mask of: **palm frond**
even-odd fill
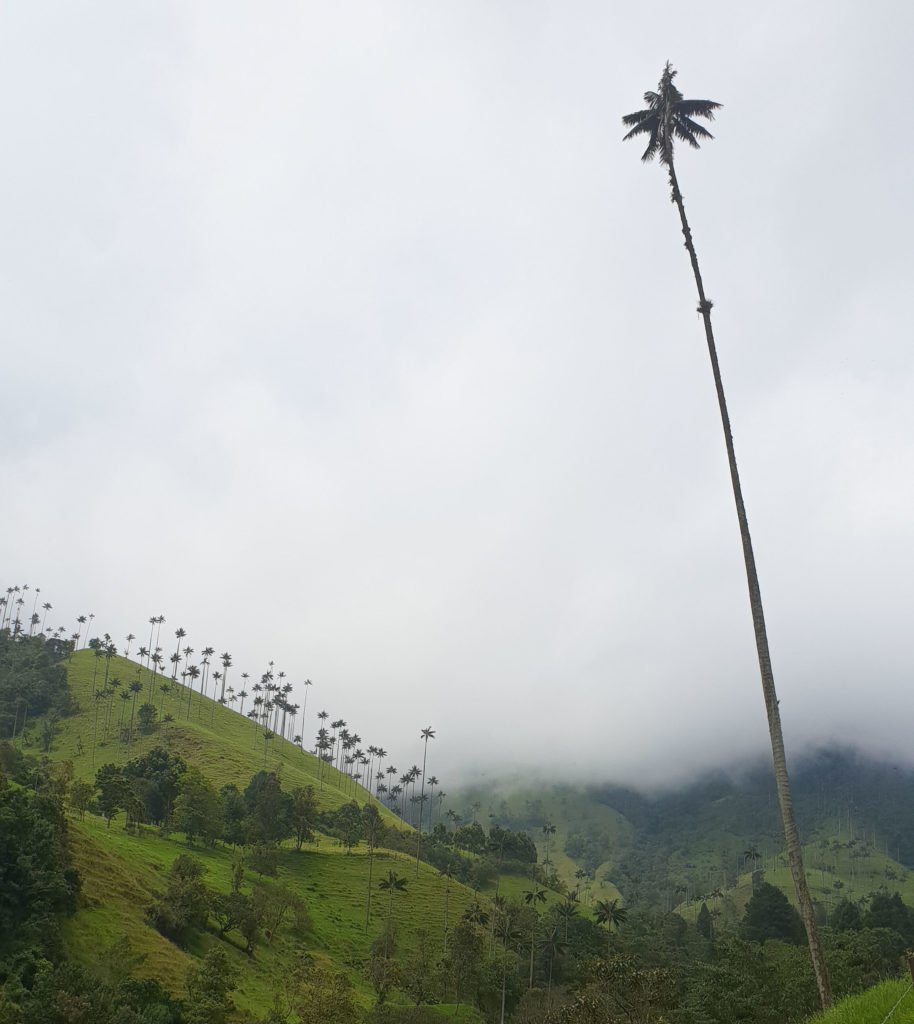
[[[646,110],[640,110],[622,117],[623,124],[628,125],[637,125],[638,123],[657,116],[657,112],[653,110],[648,109]]]
[[[714,111],[721,108],[722,104],[714,101],[706,100],[681,100],[674,105],[675,112],[691,117],[704,117],[710,120],[714,120]]]
[[[708,139],[713,139],[713,135],[702,125],[687,117],[679,116],[674,119],[676,123],[681,125],[686,128],[694,135],[699,138]]]
[[[684,125],[678,122],[674,122],[672,127],[674,136],[685,142],[693,148],[697,149],[701,146],[692,132]]]
[[[660,124],[660,120],[657,114],[639,121],[624,137],[623,141],[628,140],[638,135],[648,133],[655,133],[659,128]]]
[[[661,150],[660,139],[660,122],[658,120],[653,129],[650,140],[647,147],[642,155],[641,160],[644,162],[650,162]],[[661,159],[663,159],[662,151],[661,153]]]

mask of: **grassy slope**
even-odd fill
[[[475,800],[480,803],[479,820],[486,822],[491,814],[498,820],[506,816],[512,820],[529,816],[533,808],[538,818],[556,825],[556,834],[549,839],[549,855],[559,877],[571,888],[577,888],[590,900],[619,898],[620,893],[610,879],[613,865],[611,850],[628,844],[633,828],[621,813],[591,799],[585,790],[563,785],[549,785],[538,789],[494,787],[491,791],[472,788],[460,793],[458,799],[462,806],[470,806]],[[575,877],[580,865],[564,851],[565,839],[570,832],[591,826],[599,827],[610,839],[610,856],[600,865],[592,882],[583,882]],[[531,828],[531,834],[536,844],[540,862],[545,858],[546,850],[545,836],[536,828]],[[517,888],[529,888],[529,882]]]
[[[544,818],[556,826],[557,831],[550,841],[550,856],[559,875],[571,887],[580,887],[584,903],[619,895],[611,880],[613,849],[624,849],[632,837],[633,827],[622,814],[592,799],[586,790],[561,785],[530,789],[495,788],[492,793],[471,789],[459,794],[460,805],[469,807],[474,799],[480,803],[479,819],[485,821],[489,814],[523,816],[534,803]],[[899,891],[906,902],[914,906],[914,873],[884,853],[874,850],[865,858],[855,857],[846,845],[832,851],[832,839],[844,844],[852,837],[848,834],[825,837],[826,847],[816,843],[804,847],[804,857],[813,898],[830,910],[844,897],[856,900],[882,887]],[[751,844],[746,839],[712,828],[703,836],[700,847],[681,848],[670,855],[670,879],[675,881],[704,876],[709,890],[720,877],[720,848],[728,845],[740,849]],[[578,865],[564,851],[564,838],[572,831],[593,825],[605,830],[611,838],[610,856],[596,873],[596,881],[589,886],[574,878]],[[732,925],[741,916],[751,894],[751,875],[747,870],[740,874],[738,886],[726,889],[722,898],[707,899],[709,909],[722,911],[722,917]],[[795,893],[785,856],[769,850],[763,861],[765,880],[781,888],[794,903]],[[514,895],[529,887],[527,880],[502,878],[501,889]],[[702,901],[694,899],[675,908],[687,919],[695,919]],[[533,833],[541,860],[545,854],[545,838],[534,829]],[[724,805],[735,798],[729,796],[716,803]]]
[[[306,899],[310,925],[298,934],[286,923],[270,945],[259,944],[253,962],[229,943],[220,943],[243,972],[236,998],[238,1006],[261,1014],[269,1008],[278,978],[289,972],[303,949],[342,968],[353,968],[368,955],[371,943],[383,927],[388,905],[376,884],[391,869],[408,879],[408,893],[394,897],[392,911],[401,953],[411,950],[418,927],[442,937],[446,900],[451,924],[474,900],[473,892],[456,882],[447,883],[435,870],[422,863],[417,878],[414,860],[383,850],[374,860],[371,922],[366,934],[365,914],[369,861],[364,848],[348,855],[326,838],[316,846],[282,850],[279,881]],[[188,950],[181,950],[144,923],[144,909],[164,886],[164,875],[178,854],[189,852],[206,864],[206,883],[215,890],[229,892],[233,852],[226,848],[188,847],[181,836],[162,837],[150,827],[135,835],[126,832],[119,815],[107,829],[103,820],[90,816],[72,823],[74,855],[83,880],[83,906],[64,928],[68,949],[77,960],[91,964],[115,941],[126,934],[136,951],[147,956],[139,974],[158,978],[176,993],[182,989],[187,969],[218,940],[214,934],[198,935]],[[204,701],[187,722],[177,700],[169,697],[167,710],[180,719],[168,727],[167,746],[201,769],[217,786],[234,781],[241,789],[263,765],[263,746],[252,747],[253,725],[235,712],[217,705],[211,727],[212,701]],[[69,666],[70,685],[82,711],[63,722],[52,757],[72,760],[78,777],[93,777],[94,769],[106,762],[121,763],[165,740],[164,727],[132,744],[129,751],[112,734],[93,760],[91,752],[93,729],[103,732],[101,711],[97,728],[93,723],[92,689],[95,658],[90,652],[79,652]],[[268,752],[268,768],[281,772],[285,789],[298,784],[314,784],[323,807],[332,808],[352,798],[363,804],[368,794],[359,787],[345,794],[345,780],[335,771],[324,766],[324,789],[320,789],[318,759],[278,739]],[[128,682],[138,675],[135,663],[113,658],[110,672]],[[364,1003],[372,998],[362,978],[352,973]],[[473,1022],[476,1016],[463,1008],[460,1015]],[[397,820],[385,810],[388,823]],[[113,708],[116,722],[120,701]],[[80,738],[84,752],[76,753]],[[246,889],[256,879],[248,876]]]
[[[909,980],[885,981],[858,995],[842,1000],[827,1012],[810,1019],[809,1024],[883,1024],[893,1007],[901,1000],[890,1019],[892,1024],[914,1024],[914,993]]]
[[[914,878],[906,868],[883,853],[874,851],[866,858],[852,858],[848,849],[830,852],[824,857],[818,846],[810,844],[804,848],[804,862],[813,899],[830,911],[843,898],[858,900],[884,886],[890,892],[899,891],[906,903],[914,905]],[[722,898],[706,899],[709,910],[722,910],[725,916],[741,916],[752,893],[751,873],[740,874],[738,886],[725,890]],[[768,859],[764,872],[764,880],[782,889],[792,903],[796,904],[795,890],[785,856]],[[702,901],[694,900],[677,906],[677,912],[687,919],[696,919]],[[827,863],[830,870],[822,870],[814,865]],[[836,890],[834,882],[840,882],[842,886]]]
[[[96,680],[96,659],[90,650],[79,651],[68,665],[70,690],[80,706],[79,713],[62,721],[60,733],[54,748],[54,757],[71,759],[78,777],[92,778],[98,766],[109,761],[119,765],[157,745],[164,745],[201,769],[217,788],[232,781],[242,789],[256,772],[265,767],[280,774],[286,790],[298,785],[314,785],[322,809],[333,809],[354,798],[360,805],[366,803],[369,793],[333,768],[322,764],[316,757],[277,737],[265,745],[262,731],[236,711],[195,694],[191,701],[191,713],[188,719],[186,693],[178,683],[178,692],[165,697],[157,691],[155,702],[161,713],[171,713],[176,720],[167,727],[161,723],[150,736],[138,736],[129,748],[116,738],[118,720],[123,710],[128,719],[132,701],[123,706],[119,697],[114,697],[108,739],[104,739],[104,724],[107,702],[100,703],[96,725],[93,690],[102,687],[105,659],[100,659]],[[137,708],[157,687],[150,672],[125,658],[113,657],[109,669],[110,678],[120,678],[123,691],[137,678],[145,686],[137,701]],[[402,825],[392,813],[381,807],[386,823]],[[98,748],[93,749],[93,736],[97,736]]]

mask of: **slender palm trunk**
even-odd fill
[[[373,860],[374,852],[373,846],[370,846],[368,851],[369,863],[368,886],[367,892],[366,907],[365,932],[369,932],[372,887]]]
[[[419,805],[419,818],[417,836],[416,867],[416,878],[419,874],[421,846],[422,828],[424,797],[425,776],[427,759],[427,754],[428,738],[426,738],[424,747],[422,777],[421,795]]]
[[[672,197],[678,211],[699,297],[698,310],[702,315],[724,434],[731,480],[741,536],[758,658],[767,716],[777,793],[785,836],[787,856],[808,941],[812,963],[823,1008],[828,1008],[833,1003],[828,973],[818,936],[813,905],[803,864],[801,843],[794,815],[782,731],[757,570],[736,460],[730,422],[711,323],[711,303],[706,297],[690,227],[687,220],[683,201],[670,152],[667,164]]]

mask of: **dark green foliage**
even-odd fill
[[[487,844],[487,837],[482,827],[478,822],[458,827],[453,834],[453,842],[457,848],[480,854],[485,852]]]
[[[697,919],[696,926],[700,934],[707,940],[711,940],[713,935],[713,924],[711,916],[706,903],[702,902]]]
[[[291,794],[290,816],[297,850],[301,850],[303,843],[312,840],[314,836],[314,823],[317,813],[317,803],[314,789],[311,785],[304,787],[296,787]]]
[[[845,898],[840,901],[831,915],[829,921],[830,926],[836,931],[859,931],[863,926],[860,908],[858,904]]]
[[[16,1024],[125,1024],[181,1024],[185,1019],[181,1003],[175,1000],[155,981],[128,978],[116,984],[101,983],[98,977],[72,964],[64,964],[41,974],[32,990],[23,994],[21,1013]]]
[[[247,843],[278,842],[293,836],[292,811],[292,799],[290,795],[283,792],[278,776],[272,772],[262,771],[253,776],[243,795],[246,813],[245,830]]]
[[[817,990],[807,951],[797,946],[772,941],[761,947],[730,936],[717,939],[714,958],[710,963],[686,967],[686,990],[680,1002],[680,1017],[689,1024],[787,1024],[803,1020],[819,1008]]]
[[[914,917],[910,908],[903,902],[899,893],[890,895],[886,892],[878,892],[872,895],[868,908],[862,919],[863,927],[871,929],[878,928],[891,929],[897,932],[907,943],[914,943]]]
[[[141,757],[128,761],[122,770],[124,777],[133,784],[133,790],[143,803],[145,821],[160,824],[168,820],[174,803],[182,787],[182,781],[187,769],[186,761],[157,746]]]
[[[137,713],[139,728],[142,733],[147,734],[152,732],[158,715],[158,711],[154,704],[148,702],[141,705]]]
[[[234,784],[229,784],[222,787],[219,794],[221,799],[223,826],[222,837],[225,842],[233,846],[244,844],[246,836],[246,822],[247,810],[243,796]]]
[[[778,939],[789,943],[800,944],[805,940],[805,933],[798,913],[781,890],[763,881],[755,889],[746,907],[740,927],[741,938],[756,942],[763,942],[769,939]]]
[[[47,796],[0,784],[0,977],[4,959],[26,949],[35,949],[41,954],[56,943],[57,915],[74,912],[80,879],[71,864],[67,843],[67,825],[60,803]]]
[[[484,945],[481,930],[469,920],[461,919],[452,931],[449,940],[448,952],[444,964],[450,990],[455,996],[458,1002],[475,1000],[481,977]]]
[[[535,844],[529,835],[523,832],[516,832],[494,823],[490,828],[486,841],[486,851],[491,854],[497,856],[501,862],[524,865],[536,863],[537,859],[537,852]]]
[[[193,842],[196,838],[200,838],[208,845],[212,846],[221,835],[223,830],[223,804],[214,788],[195,768],[185,773],[181,781],[181,792],[175,801],[171,819],[171,826],[177,831],[185,833],[189,842]]]
[[[159,900],[147,908],[146,915],[151,925],[168,938],[179,943],[184,942],[190,929],[202,929],[206,924],[209,911],[210,895],[203,881],[204,869],[202,863],[183,853],[173,863],[169,872],[167,889]]]
[[[71,712],[72,704],[67,687],[65,668],[58,663],[55,649],[47,644],[42,637],[21,635],[15,640],[7,629],[0,631],[0,740],[21,734],[24,724],[52,711],[61,716]]]
[[[335,825],[333,833],[343,844],[347,848],[347,853],[351,853],[352,848],[358,845],[363,836],[363,825],[361,811],[358,805],[353,801],[338,809],[335,816]]]
[[[96,772],[95,787],[98,791],[97,806],[99,812],[109,825],[116,814],[125,809],[133,795],[131,788],[120,767],[110,763],[103,766]]]
[[[247,857],[247,865],[260,876],[277,877],[279,866],[278,847],[273,843],[257,843],[248,850]]]
[[[69,792],[69,805],[78,815],[81,821],[84,819],[85,813],[91,806],[95,798],[95,787],[90,783],[84,780],[75,780],[71,786]]]
[[[219,937],[223,937],[228,932],[236,930],[244,934],[245,930],[252,931],[244,928],[247,917],[255,912],[252,898],[234,890],[228,894],[216,893],[210,897],[210,912],[217,921]],[[253,941],[245,948],[249,955],[253,952]],[[253,932],[256,939],[256,928]]]

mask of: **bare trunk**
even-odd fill
[[[803,864],[801,844],[793,810],[782,730],[770,656],[758,576],[738,471],[730,423],[711,323],[711,302],[706,298],[695,249],[670,152],[667,164],[673,202],[677,207],[699,297],[698,310],[702,315],[725,439],[731,480],[741,536],[758,658],[768,723],[777,793],[785,836],[787,856],[795,887],[801,917],[806,931],[812,963],[823,1008],[827,1008],[833,1003],[828,973],[818,936],[813,905]]]

